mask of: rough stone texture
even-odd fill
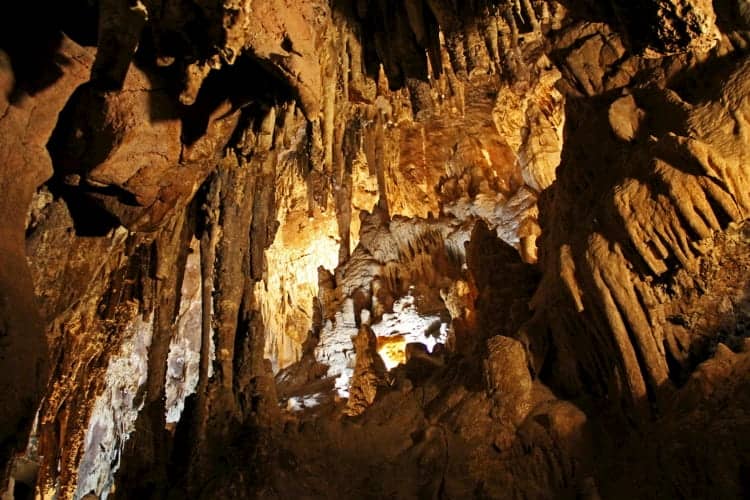
[[[567,144],[577,145],[559,168],[558,185],[550,191],[541,212],[551,230],[544,235],[542,267],[546,273],[533,304],[538,314],[559,320],[549,326],[556,349],[573,354],[581,334],[559,326],[583,320],[587,334],[606,341],[606,347],[591,351],[592,357],[573,367],[564,361],[558,365],[560,382],[573,379],[610,380],[600,388],[611,395],[622,394],[643,412],[672,389],[670,364],[683,359],[693,340],[673,338],[665,327],[664,304],[678,300],[694,286],[702,287],[701,262],[709,261],[701,244],[732,221],[743,221],[748,211],[744,168],[735,161],[745,155],[743,119],[729,109],[741,111],[747,91],[741,90],[748,64],[740,63],[723,86],[726,106],[713,102],[693,107],[671,92],[644,93],[642,98],[648,130],[638,132],[643,139],[626,149],[615,142],[596,149],[600,155],[596,162],[591,162],[590,132],[608,123],[604,116],[596,117],[591,107],[580,109],[590,118],[571,133]],[[583,182],[599,187],[595,202],[572,187]],[[589,164],[609,165],[606,170],[581,172],[579,156],[584,150]],[[560,309],[560,299],[574,305],[572,316]],[[567,297],[555,298],[553,278]],[[675,109],[667,116],[656,109]],[[577,169],[573,177],[566,177],[573,167]],[[567,386],[568,391],[588,388]],[[575,375],[566,371],[570,368],[579,372]],[[559,210],[563,204],[572,210]]]
[[[370,328],[363,326],[353,340],[356,357],[356,362],[350,386],[350,392],[345,413],[350,416],[356,416],[362,414],[373,402],[377,394],[378,386],[383,385],[386,371],[385,366],[377,351],[377,338]]]
[[[614,1],[615,10],[622,21],[630,29],[631,43],[644,52],[647,58],[693,50],[705,52],[714,47],[718,40],[719,34],[715,24],[716,18],[712,2],[705,0],[647,0],[634,2]]]
[[[550,1],[206,1],[102,1],[40,4],[44,22],[31,5],[9,5],[0,25],[35,26],[24,35],[0,28],[0,209],[0,406],[0,464],[16,492],[80,499],[90,492],[124,498],[359,498],[740,497],[748,491],[747,354],[750,182],[747,171],[747,123],[750,74],[747,4],[736,0]],[[387,374],[377,347],[394,351]],[[128,371],[118,353],[136,353]],[[133,324],[151,340],[135,342]],[[40,417],[25,447],[36,410]]]
[[[49,373],[49,353],[44,337],[44,323],[35,304],[33,283],[25,258],[24,234],[28,208],[35,190],[52,175],[52,164],[45,145],[57,121],[57,117],[69,95],[78,84],[85,82],[92,59],[90,52],[81,48],[64,36],[60,41],[52,62],[43,61],[45,69],[55,75],[56,83],[28,96],[22,87],[15,89],[19,95],[15,103],[8,102],[11,94],[0,92],[0,160],[3,165],[0,187],[3,193],[0,208],[3,214],[0,224],[0,255],[3,261],[0,270],[0,368],[4,374],[0,382],[0,390],[4,409],[0,418],[0,464],[6,464],[11,452],[23,448],[23,437],[20,441],[15,438],[17,430],[29,428]],[[0,70],[6,82],[12,81],[12,69],[5,65]]]
[[[496,336],[487,341],[487,357],[485,361],[485,373],[489,395],[494,398],[500,414],[498,418],[510,420],[514,425],[519,425],[530,410],[531,402],[532,379],[528,369],[526,355],[523,345],[518,341],[508,337]]]
[[[128,73],[120,91],[103,91],[92,84],[83,85],[71,96],[50,140],[50,150],[54,158],[56,176],[72,189],[82,190],[130,230],[154,231],[169,213],[186,205],[212,168],[216,152],[224,146],[237,123],[238,113],[227,103],[223,103],[207,117],[206,135],[191,144],[183,145],[180,140],[186,133],[181,126],[177,107],[156,75],[147,75],[133,67]]]

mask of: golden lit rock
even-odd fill
[[[178,2],[100,0],[67,2],[7,2],[0,17],[0,456],[0,497],[5,498],[524,498],[741,498],[747,496],[750,390],[750,221],[750,82],[748,2],[737,0],[487,1],[407,0],[229,0]]]
[[[402,335],[394,335],[387,337],[377,337],[377,352],[380,356],[385,364],[386,368],[390,370],[395,367],[406,362],[406,338]]]

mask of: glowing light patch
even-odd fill
[[[489,153],[486,149],[482,148],[481,153],[487,164],[487,165],[491,167],[492,165],[491,157]],[[495,171],[492,172],[496,175]]]
[[[302,348],[312,324],[314,299],[318,293],[318,266],[333,271],[338,265],[340,242],[338,223],[333,198],[329,196],[329,206],[309,211],[309,187],[306,176],[302,175],[299,152],[304,150],[307,140],[306,125],[301,125],[289,147],[279,151],[275,182],[276,198],[280,203],[277,213],[278,228],[273,243],[264,252],[267,268],[267,275],[265,279],[256,283],[254,292],[263,320],[265,331],[265,342],[264,357],[271,360],[275,373],[299,360],[302,354]]]
[[[406,341],[404,335],[395,335],[388,337],[377,337],[377,351],[381,358],[382,358],[387,369],[390,370],[401,364],[405,364],[406,360]]]
[[[353,375],[355,359],[352,341],[352,337],[356,335],[358,331],[355,319],[354,306],[352,299],[347,299],[342,306],[342,310],[335,315],[335,322],[327,321],[322,330],[319,343],[315,350],[315,357],[320,362],[328,365],[327,377],[336,377],[335,386],[337,392],[340,397],[349,398],[349,381]]]
[[[313,299],[318,293],[318,266],[332,271],[338,264],[340,243],[337,239],[337,222],[332,210],[327,214],[322,214],[301,231],[297,225],[287,222],[280,230],[275,241],[265,253],[268,266],[268,275],[266,283],[256,285],[256,292],[266,328],[265,357],[271,360],[276,372],[299,360],[303,343],[312,324],[313,308]]]
[[[325,398],[325,395],[321,393],[316,393],[307,395],[291,397],[286,401],[286,409],[290,411],[297,412],[320,405],[321,401]]]
[[[405,362],[405,352],[406,344],[414,342],[423,343],[431,353],[437,343],[446,343],[448,324],[441,322],[440,317],[435,315],[422,315],[416,310],[415,297],[408,295],[394,302],[393,313],[385,313],[380,321],[370,326],[378,339],[378,351],[389,370]],[[336,314],[334,322],[327,321],[322,330],[319,343],[315,351],[315,356],[318,361],[329,366],[327,377],[336,377],[335,386],[338,395],[343,398],[348,398],[350,381],[353,375],[356,358],[351,339],[359,332],[355,319],[354,306],[352,299],[348,299],[343,302],[342,310]],[[370,311],[363,310],[361,316],[365,323],[369,321]]]
[[[409,343],[423,343],[431,353],[437,343],[445,343],[447,338],[447,324],[442,322],[439,316],[433,315],[421,315],[416,309],[414,296],[408,295],[401,298],[394,303],[393,312],[384,314],[380,322],[372,325],[372,330],[378,338],[379,345],[383,343],[385,356],[378,350],[386,365],[390,369],[394,366],[405,362],[405,346]],[[398,352],[398,344],[403,344],[403,357]],[[390,338],[395,339],[390,342],[385,340]]]

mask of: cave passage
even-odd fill
[[[386,0],[81,0],[26,3],[12,0],[0,16],[0,499],[170,499],[745,498],[750,497],[750,142],[750,10],[743,0]]]

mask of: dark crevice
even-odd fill
[[[192,145],[206,133],[211,115],[221,104],[227,101],[231,103],[231,112],[240,109],[246,117],[242,118],[244,123],[251,121],[250,117],[259,118],[261,113],[267,110],[269,106],[293,100],[293,94],[291,89],[282,78],[258,61],[250,57],[240,57],[234,65],[212,71],[203,83],[194,104],[184,108],[182,116],[182,142],[187,145]]]

